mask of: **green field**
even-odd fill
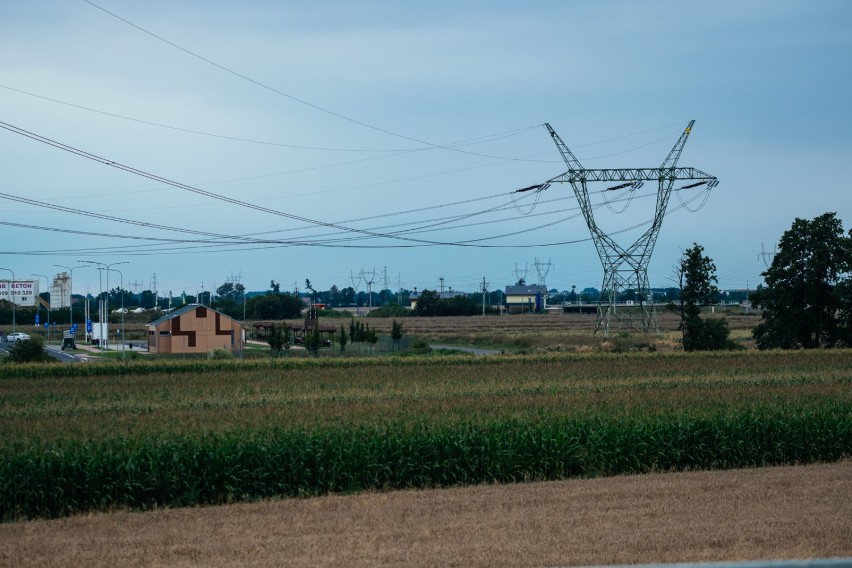
[[[852,350],[803,352],[568,354],[482,357],[442,356],[299,360],[101,362],[96,364],[4,366],[0,385],[0,519],[5,520],[66,515],[82,511],[224,503],[273,496],[301,496],[335,492],[549,479],[672,470],[741,467],[837,460],[852,454]]]

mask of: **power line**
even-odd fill
[[[19,224],[1,221],[0,224],[25,228],[76,234],[154,241],[166,244],[170,243],[184,245],[191,244],[196,246],[179,246],[171,249],[141,250],[133,251],[132,248],[148,247],[153,245],[136,245],[121,247],[100,247],[93,249],[63,249],[51,251],[27,251],[33,254],[71,253],[84,255],[89,254],[120,253],[124,255],[147,256],[162,254],[182,254],[187,250],[209,249],[202,252],[217,252],[226,247],[242,247],[229,249],[230,251],[247,250],[255,250],[293,246],[317,246],[327,248],[366,248],[370,249],[397,248],[410,248],[430,245],[335,245],[334,242],[350,242],[355,239],[329,239],[324,241],[263,239],[259,240],[248,239],[244,234],[235,238],[246,238],[239,242],[210,241],[199,239],[187,240],[94,233],[82,231]],[[542,244],[518,245],[484,245],[475,243],[529,232],[579,217],[580,213],[546,224],[515,232],[469,240],[458,245],[479,248],[529,248],[539,246],[555,246],[579,243],[592,240],[589,238]],[[631,230],[648,223],[646,222],[614,232],[616,234]],[[505,219],[465,225],[470,226],[505,221]],[[19,254],[14,252],[0,252],[0,254]],[[638,197],[652,197],[652,193]],[[686,202],[693,201],[699,197],[695,196]],[[681,205],[669,212],[680,210]],[[559,211],[576,210],[576,207]],[[599,209],[601,204],[593,206]],[[250,244],[259,246],[246,247]]]
[[[102,110],[57,99],[0,84],[0,88],[35,98],[101,115],[155,127],[191,134],[204,136],[245,143],[306,150],[348,152],[409,152],[414,149],[375,149],[330,147],[301,145],[246,138],[191,129],[146,120]]]
[[[386,237],[386,235],[317,220],[264,207],[217,194],[175,181],[102,157],[25,130],[10,124],[0,121],[0,127],[12,132],[76,155],[129,173],[207,197],[249,209],[312,224],[375,237]],[[441,244],[449,245],[453,243],[443,243],[426,241],[391,235],[390,238],[422,243],[423,244]]]
[[[313,109],[351,123],[382,133],[437,149],[442,149],[477,156],[504,159],[512,159],[503,157],[466,151],[454,147],[437,144],[422,140],[383,128],[336,112],[292,95],[234,70],[177,44],[126,19],[96,4],[90,0],[83,0],[84,2],[101,11],[144,33],[216,68],[271,92]]]

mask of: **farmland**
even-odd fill
[[[852,453],[852,350],[806,352],[656,353],[552,353],[488,357],[438,356],[303,360],[147,361],[68,365],[6,367],[0,386],[0,492],[0,511],[4,520],[61,516],[84,511],[226,503],[272,496],[305,496],[331,493],[601,476],[617,474],[835,461]]]

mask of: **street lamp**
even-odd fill
[[[9,271],[12,275],[12,281],[10,284],[10,298],[12,302],[12,333],[16,333],[16,311],[15,306],[16,304],[13,293],[13,288],[16,278],[14,273],[15,272],[8,268],[4,268],[0,267],[0,271],[1,270]]]
[[[48,302],[47,309],[47,317],[48,343],[50,340],[50,302]],[[37,274],[33,273],[32,276],[42,277],[45,278],[46,284],[48,288],[48,295],[49,293],[49,278],[47,275]]]
[[[126,359],[125,358],[125,352],[124,345],[125,337],[124,314],[124,304],[123,300],[124,296],[123,283],[123,273],[119,270],[110,268],[106,268],[107,271],[114,271],[120,273],[121,313],[121,344],[122,360]],[[123,264],[121,263],[113,263],[116,264]],[[102,270],[100,267],[97,269]]]
[[[128,261],[107,264],[95,261],[87,260],[77,260],[80,262],[90,264],[95,264],[107,270],[107,294],[104,299],[105,305],[103,310],[99,303],[99,315],[100,343],[108,349],[108,337],[105,336],[103,325],[103,316],[102,312],[106,310],[107,316],[107,321],[108,323],[109,311],[109,271],[111,267],[115,265],[128,263]],[[104,294],[103,293],[101,274],[99,270],[99,281],[100,295]]]
[[[78,268],[88,268],[84,265],[79,265],[74,267],[70,267],[56,264],[54,266],[66,269],[70,271],[71,275],[71,285],[69,306],[70,314],[69,316],[70,320],[70,324],[73,329],[73,325],[74,327],[73,312],[73,271]]]

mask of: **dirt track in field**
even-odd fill
[[[852,556],[852,460],[835,464],[713,472],[680,473],[527,484],[334,496],[207,508],[90,515],[58,520],[0,525],[0,566],[536,566],[774,559]]]

